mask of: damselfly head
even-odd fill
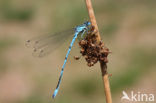
[[[88,21],[87,21],[84,23],[86,26],[90,26],[92,24]]]

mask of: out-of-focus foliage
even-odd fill
[[[21,6],[22,7],[19,7],[15,5],[12,5],[14,4],[10,1],[12,0],[3,0],[1,1],[0,2],[0,11],[1,13],[0,14],[2,19],[6,20],[7,21],[13,21],[11,20],[18,21],[23,21],[31,19],[33,15],[33,8],[31,7],[27,8],[29,7],[26,8]]]

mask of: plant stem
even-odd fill
[[[111,90],[110,89],[109,80],[107,72],[107,67],[106,63],[105,63],[102,61],[100,61],[100,63],[102,75],[104,85],[106,98],[106,103],[112,103]],[[93,9],[92,5],[91,0],[84,0],[86,1],[86,5],[88,10],[88,12],[92,26],[94,26],[95,30],[97,31],[96,36],[97,41],[100,42],[101,40],[100,34],[98,28],[96,21],[96,20]]]

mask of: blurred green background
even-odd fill
[[[77,103],[105,103],[104,89],[99,64],[98,62],[94,67],[89,68],[86,63],[83,57],[78,61],[74,60],[72,56],[79,55],[79,49],[76,43],[72,50],[71,54],[64,72],[64,75],[60,90],[55,100],[54,101],[51,97],[57,83],[61,68],[69,43],[69,41],[51,54],[43,58],[36,58],[31,55],[32,50],[25,47],[25,41],[35,36],[49,32],[54,32],[64,30],[80,24],[87,20],[88,20],[88,14],[86,9],[84,0],[63,0],[0,0],[0,103]],[[109,56],[108,71],[113,75],[110,78],[110,84],[114,103],[121,103],[122,91],[130,92],[131,91],[156,94],[156,20],[156,0],[92,0],[98,25],[102,36],[102,38],[106,45],[112,52]]]

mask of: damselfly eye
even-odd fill
[[[92,24],[88,21],[84,23],[87,25],[85,26],[88,26]]]
[[[88,26],[91,25],[90,21],[89,23],[88,21]]]

